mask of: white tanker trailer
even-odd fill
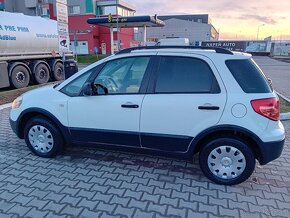
[[[28,86],[30,82],[39,84],[46,83],[50,80],[60,80],[64,79],[64,71],[62,59],[59,50],[58,41],[57,22],[53,20],[32,16],[27,16],[22,14],[16,13],[0,12],[0,88],[12,86],[16,88],[20,88]]]

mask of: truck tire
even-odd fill
[[[39,84],[43,84],[48,82],[50,77],[50,73],[49,68],[45,65],[47,64],[41,63],[39,63],[35,68],[33,74],[34,72],[34,77],[36,82]]]
[[[64,68],[63,64],[61,62],[57,62],[54,66],[53,71],[53,76],[54,80],[59,81],[64,80],[65,77]]]
[[[16,88],[22,88],[27,87],[30,81],[30,75],[28,70],[25,66],[21,65],[16,65],[12,70],[10,77],[11,84]]]

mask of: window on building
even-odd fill
[[[69,6],[68,9],[69,14],[80,14],[80,6],[78,5],[74,5],[76,6]]]

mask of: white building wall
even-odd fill
[[[191,44],[197,41],[206,41],[211,40],[211,30],[212,26],[209,24],[183,20],[173,18],[165,21],[165,26],[163,27],[155,27],[147,28],[147,38],[150,42],[150,39],[159,39],[171,37],[188,38]],[[138,28],[137,40],[140,41],[143,39],[143,28]]]

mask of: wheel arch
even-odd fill
[[[9,77],[10,77],[14,68],[20,65],[21,66],[25,67],[28,71],[31,76],[32,71],[31,73],[31,70],[28,65],[22,62],[13,62],[9,64],[8,69],[9,69],[8,73]]]
[[[190,154],[193,154],[198,153],[205,144],[207,142],[215,138],[220,137],[235,137],[241,139],[247,143],[252,150],[254,154],[256,159],[261,160],[262,153],[261,151],[261,147],[262,141],[257,135],[250,131],[242,127],[231,125],[220,125],[208,129],[199,134],[192,142],[190,145],[188,150]]]
[[[49,120],[54,124],[56,125],[56,126],[60,131],[63,137],[63,139],[65,143],[69,143],[70,141],[70,136],[68,128],[62,124],[61,123],[56,117],[49,112],[43,109],[37,108],[31,108],[22,112],[18,120],[18,126],[17,128],[18,136],[23,139],[24,137],[24,128],[27,122],[32,118],[38,116],[38,117],[42,117]]]
[[[46,61],[42,60],[36,60],[32,63],[31,67],[32,69],[31,70],[32,74],[35,74],[36,67],[40,64],[43,64],[47,66],[50,73],[51,71],[51,67],[50,66]]]
[[[49,64],[51,68],[50,75],[53,81],[54,80],[59,81],[55,76],[55,68],[58,63],[62,65],[63,75],[64,73],[64,64],[62,60],[60,59],[53,59],[49,61]]]
[[[60,59],[54,59],[49,61],[49,65],[51,69],[51,72],[53,72],[53,70],[56,64],[59,63],[63,64],[63,61]]]

